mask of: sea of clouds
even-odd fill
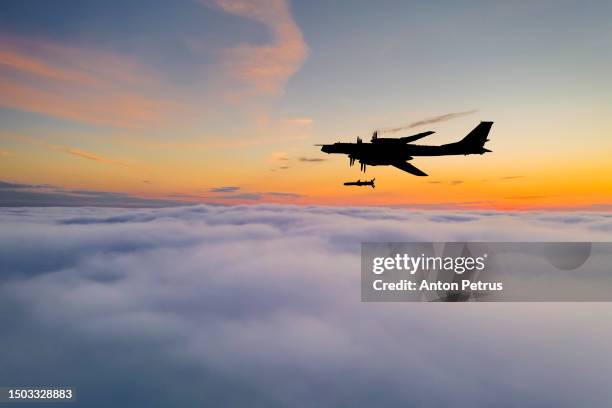
[[[154,209],[73,208],[0,208],[0,385],[64,385],[77,387],[77,407],[266,406],[324,406],[609,407],[612,403],[612,305],[604,303],[360,303],[360,243],[364,241],[612,241],[612,214],[574,213],[433,212],[400,209],[311,207],[275,205],[229,206],[200,206]]]

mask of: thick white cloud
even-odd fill
[[[428,241],[497,240],[609,241],[612,235],[612,217],[606,214],[521,213],[471,212],[453,213],[365,208],[344,208],[263,205],[255,206],[206,206],[137,210],[77,208],[8,208],[0,210],[0,318],[4,323],[0,338],[0,384],[67,384],[79,387],[79,406],[97,406],[335,406],[609,406],[612,401],[608,380],[612,374],[611,306],[607,304],[478,304],[360,303],[359,254],[361,241]]]

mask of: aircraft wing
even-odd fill
[[[405,143],[409,143],[430,135],[436,132],[432,131],[427,131],[421,133],[410,136],[408,136],[400,138],[401,141]]]
[[[407,162],[394,162],[396,163],[392,163],[392,166],[416,176],[427,176],[427,174]]]

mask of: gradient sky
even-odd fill
[[[528,2],[476,1],[407,2],[242,0],[85,2],[16,0],[3,2],[0,12],[0,170],[1,190],[71,194],[81,191],[175,201],[225,203],[287,202],[301,204],[368,205],[401,205],[443,208],[529,209],[533,208],[612,209],[612,80],[612,6],[611,2],[547,1]],[[369,167],[365,176],[343,156],[326,156],[312,144],[368,138],[375,128],[402,125],[444,114],[477,110],[452,120],[409,129],[406,134],[436,130],[426,143],[438,144],[458,140],[482,120],[495,121],[488,146],[494,152],[485,156],[417,158],[412,162],[431,176],[416,178],[392,168]],[[342,181],[376,177],[377,188],[343,188]]]

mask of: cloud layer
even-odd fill
[[[175,206],[183,204],[173,198],[191,198],[189,197],[169,196],[170,199],[162,199],[134,196],[129,194],[103,191],[66,189],[59,186],[43,184],[37,185],[5,182],[0,180],[0,207],[20,207],[24,206],[33,207],[62,206],[84,206],[107,207],[154,207]]]
[[[0,334],[0,384],[70,384],[78,387],[78,406],[236,406],[538,406],[542,407],[609,406],[612,396],[607,380],[612,376],[611,306],[604,304],[366,304],[359,301],[359,250],[361,241],[538,240],[611,240],[612,219],[608,214],[516,213],[480,212],[456,213],[360,208],[305,207],[273,205],[249,206],[203,206],[141,210],[78,208],[0,208],[0,271],[0,308],[4,329]]]

